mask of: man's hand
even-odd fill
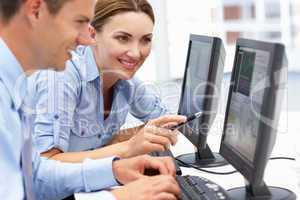
[[[153,157],[146,155],[143,156],[140,156],[127,159],[123,159],[119,160],[113,162],[113,172],[115,177],[120,183],[125,184],[136,180],[140,178],[146,177],[145,172],[147,169],[156,170],[162,175],[165,175],[174,176],[175,178],[176,170],[173,160],[169,157]]]
[[[180,195],[180,189],[174,177],[166,175],[157,175],[159,176],[146,177],[130,183],[124,186],[119,188],[112,191],[113,195],[115,196],[117,200],[172,200],[176,200]]]
[[[135,135],[129,140],[124,143],[127,147],[125,157],[131,157],[144,154],[155,151],[163,151],[168,149],[170,145],[174,145],[177,141],[177,137],[178,133],[177,130],[173,131],[170,130],[169,127],[173,126],[186,121],[186,117],[178,115],[166,115],[150,121]]]

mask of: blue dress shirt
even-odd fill
[[[112,107],[108,117],[104,120],[104,109],[102,87],[102,79],[99,73],[94,57],[92,49],[89,47],[79,46],[73,54],[72,60],[68,61],[64,72],[44,71],[39,71],[30,77],[30,88],[34,108],[38,114],[34,122],[34,139],[39,152],[44,152],[52,148],[58,148],[64,152],[92,150],[106,145],[119,130],[121,126],[125,123],[126,117],[129,112],[135,117],[143,121],[159,117],[167,112],[167,110],[154,90],[136,78],[129,80],[119,80],[114,86]]]
[[[24,133],[23,127],[31,127],[31,124],[26,124],[25,122],[36,117],[30,117],[36,113],[30,113],[30,106],[26,101],[31,102],[26,97],[27,80],[21,66],[13,54],[2,39],[0,37],[0,132],[0,168],[1,172],[0,185],[0,199],[11,200],[32,199],[33,197],[25,196],[31,193],[24,190],[24,182],[28,181],[33,186],[36,199],[46,200],[49,199],[61,199],[76,192],[89,192],[117,185],[112,170],[112,163],[113,157],[109,158],[96,160],[86,159],[83,163],[77,164],[64,163],[40,157],[34,147],[27,141],[31,139],[31,134]],[[26,175],[22,173],[22,168],[29,168],[25,166],[23,161],[21,166],[24,144],[27,144],[26,149],[32,150],[32,162],[28,162],[32,164],[33,178],[30,181]],[[98,195],[104,199],[115,199],[110,192],[104,191]]]

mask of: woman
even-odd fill
[[[176,133],[165,127],[185,121],[185,116],[167,116],[149,121],[147,125],[119,132],[120,127],[124,124],[128,111],[137,118],[145,122],[165,114],[167,110],[156,95],[140,81],[133,77],[150,53],[153,28],[155,20],[151,5],[145,0],[102,0],[97,2],[95,14],[92,24],[95,30],[91,35],[97,42],[91,47],[80,46],[73,53],[73,59],[68,61],[65,73],[50,72],[38,72],[31,79],[38,84],[33,87],[34,93],[34,102],[37,113],[34,123],[35,142],[43,156],[67,162],[80,162],[86,158],[99,158],[114,155],[122,157],[130,157],[154,151],[163,151],[171,144],[176,144]],[[79,23],[84,19],[80,19],[75,23]]]

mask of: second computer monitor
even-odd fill
[[[189,116],[198,112],[203,112],[202,116],[190,122],[179,130],[194,144],[197,149],[196,154],[187,154],[179,156],[178,159],[189,164],[195,164],[201,167],[210,167],[222,165],[226,163],[222,157],[215,153],[212,153],[206,142],[207,140],[207,135],[218,111],[218,102],[221,89],[221,85],[223,77],[223,73],[225,56],[225,50],[221,39],[214,37],[195,35],[190,35],[189,45],[183,82],[180,102],[178,114]]]
[[[221,155],[241,173],[246,178],[247,186],[230,190],[229,193],[233,200],[244,200],[248,199],[259,200],[283,199],[290,200],[295,199],[295,195],[291,192],[285,189],[276,187],[267,187],[263,180],[265,168],[275,143],[276,135],[276,131],[280,114],[280,110],[283,88],[287,74],[287,64],[285,56],[284,46],[280,44],[243,39],[239,39],[237,42],[235,58],[225,118],[222,141],[220,151]]]

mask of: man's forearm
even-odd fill
[[[118,185],[114,177],[112,169],[112,163],[113,157],[109,158],[95,160],[87,159],[82,163],[78,163],[74,164],[61,162],[44,158],[40,158],[35,160],[33,169],[35,173],[34,174],[34,181],[36,190],[38,191],[37,195],[37,199],[49,200],[54,199],[60,199],[78,192],[89,192],[103,189]]]

